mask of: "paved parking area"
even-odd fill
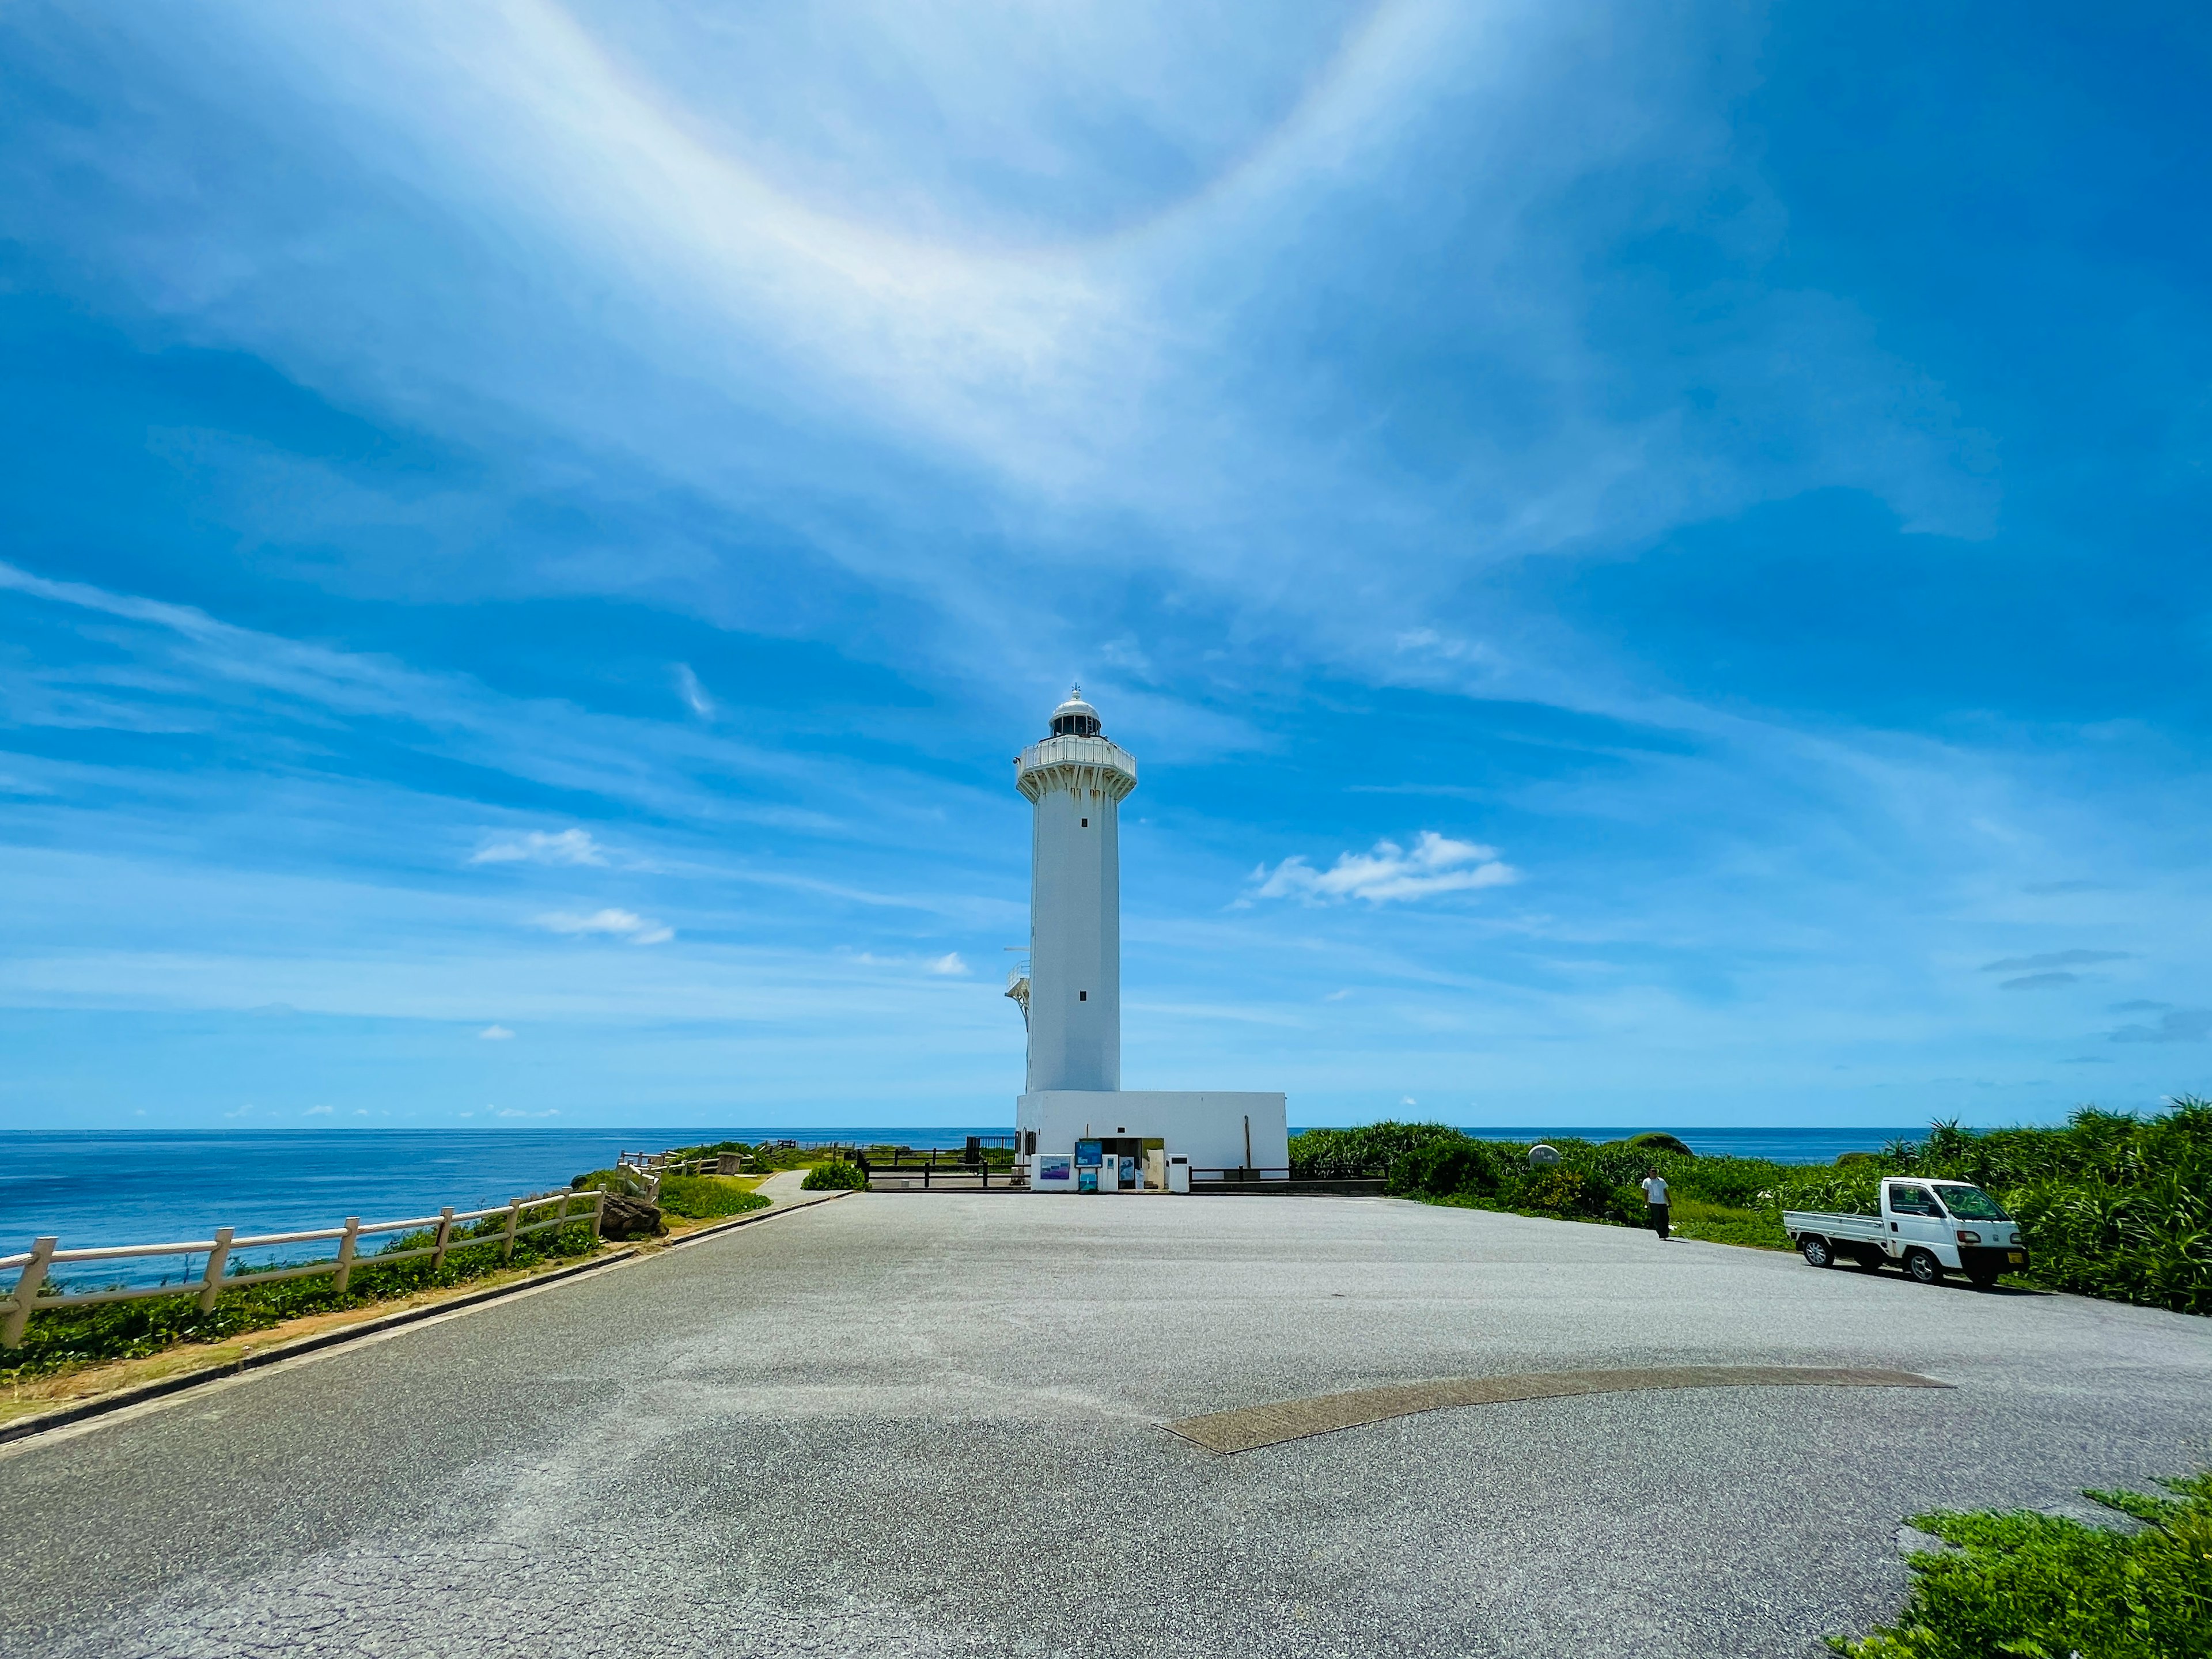
[[[2212,1322],[2058,1297],[1941,1289],[1647,1234],[1364,1199],[981,1196],[857,1196],[17,1449],[0,1462],[0,1652],[9,1656],[1000,1654],[1814,1655],[1822,1632],[1862,1626],[1897,1605],[1900,1517],[1940,1504],[2089,1507],[2076,1492],[2212,1462]],[[1512,1401],[1435,1411],[1222,1456],[1164,1431],[1163,1421],[1309,1395],[1487,1374],[1684,1365],[1871,1366],[1928,1374],[1953,1389],[1707,1389]]]

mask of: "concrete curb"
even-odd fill
[[[633,1245],[606,1255],[447,1300],[404,1310],[254,1352],[225,1363],[183,1372],[0,1425],[0,1445],[8,1443],[209,1383],[415,1323],[495,1302],[520,1293],[652,1258]],[[682,1236],[653,1255],[664,1254],[729,1231],[848,1194],[841,1190],[757,1211]]]

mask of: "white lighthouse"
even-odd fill
[[[1157,1174],[1172,1158],[1186,1162],[1194,1181],[1283,1179],[1288,1173],[1285,1096],[1244,1091],[1126,1091],[1121,1089],[1119,806],[1138,784],[1136,758],[1103,734],[1100,716],[1077,686],[1051,715],[1048,736],[1023,750],[1015,763],[1017,787],[1032,804],[1032,913],[1028,969],[1012,974],[1007,994],[1022,1006],[1028,1030],[1027,1079],[1017,1109],[1017,1127],[1036,1190],[1072,1190],[1078,1161],[1104,1159]]]
[[[1137,785],[1135,758],[1103,734],[1100,718],[1076,686],[1050,717],[1050,736],[1026,748],[1017,760],[1017,787],[1033,804],[1031,928],[1025,1011],[1028,1026],[1027,1090],[1117,1091],[1120,1087],[1120,981],[1118,806]]]

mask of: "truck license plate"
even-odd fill
[[[2013,1251],[2008,1253],[2008,1264],[2015,1266],[2021,1265],[2023,1261],[2023,1254],[2019,1251]]]

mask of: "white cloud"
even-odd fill
[[[519,1118],[549,1117],[561,1115],[560,1109],[552,1108],[537,1111],[531,1111],[520,1109],[500,1109],[488,1108],[493,1115],[503,1118]]]
[[[970,970],[959,954],[955,951],[939,957],[928,959],[925,965],[931,975],[954,976],[967,975]]]
[[[633,944],[646,945],[665,942],[675,937],[673,928],[628,910],[609,908],[585,915],[567,913],[547,913],[534,919],[537,925],[553,932],[572,936],[606,936],[622,938]]]
[[[511,1040],[515,1035],[512,1030],[501,1025],[495,1024],[485,1028],[478,1033],[480,1039],[494,1041]]]
[[[331,1115],[334,1109],[331,1106],[325,1104],[307,1108],[302,1115]]]
[[[694,714],[703,719],[712,720],[715,714],[715,706],[689,664],[678,663],[674,670],[678,690],[683,700]]]
[[[1269,898],[1295,897],[1308,904],[1328,904],[1356,897],[1374,904],[1506,884],[1518,880],[1518,871],[1498,860],[1497,849],[1422,831],[1410,851],[1386,839],[1364,854],[1343,853],[1327,871],[1315,871],[1300,854],[1286,858],[1271,871],[1263,864],[1254,873],[1254,896]]]
[[[524,862],[557,866],[604,866],[606,862],[605,851],[588,832],[576,827],[556,833],[532,831],[521,836],[489,842],[469,859],[471,864]]]

